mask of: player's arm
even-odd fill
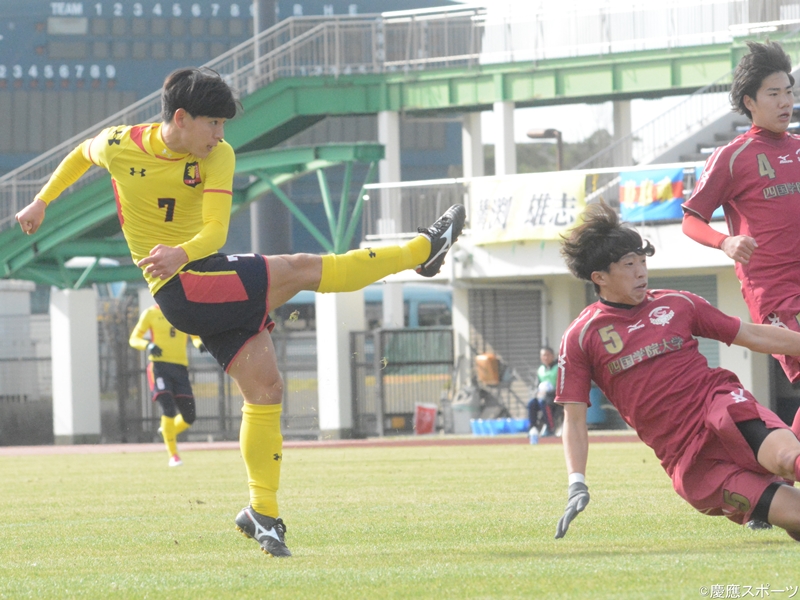
[[[92,163],[86,156],[86,149],[92,140],[86,140],[67,155],[59,165],[43,188],[34,198],[31,203],[17,213],[15,217],[24,232],[29,235],[35,233],[43,222],[47,205],[54,200],[67,188],[74,183],[88,170]]]
[[[699,216],[687,211],[684,215],[682,226],[683,233],[695,241],[703,245],[722,250],[729,258],[746,265],[757,246],[755,239],[749,236],[740,235],[734,236],[728,236],[714,229]]]
[[[587,404],[583,402],[564,402],[564,420],[562,435],[566,464],[569,475],[568,502],[564,514],[557,523],[556,539],[564,537],[573,519],[587,507],[590,498],[585,481],[585,476],[588,454],[588,429],[586,421]]]
[[[145,310],[141,314],[137,323],[133,329],[130,336],[129,341],[130,346],[139,351],[145,351],[150,341],[143,336],[149,331],[149,311]]]
[[[745,347],[753,351],[769,354],[774,354],[794,356],[800,356],[800,334],[785,328],[775,326],[742,322],[738,333],[732,343]]]

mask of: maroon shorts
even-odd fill
[[[750,446],[735,423],[761,418],[768,429],[789,428],[776,414],[758,403],[749,392],[740,388],[734,391],[720,389],[711,400],[706,417],[706,427],[689,446],[672,471],[671,476],[674,488],[679,495],[700,512],[714,516],[724,515],[733,521],[741,524],[749,521],[753,510],[767,487],[774,482],[785,483],[784,479],[771,473],[759,464]]]
[[[272,331],[274,324],[268,314],[268,301],[269,275],[266,257],[252,254],[244,255],[215,254],[189,263],[175,276],[156,292],[155,299],[168,321],[177,329],[186,333],[199,336],[209,352],[226,371],[246,342],[264,329]]]
[[[776,310],[765,317],[762,321],[763,324],[771,325],[786,328],[796,332],[800,332],[800,297],[795,297],[784,302]],[[773,355],[776,360],[780,363],[786,375],[790,382],[794,383],[800,380],[800,358],[795,356],[779,355]]]

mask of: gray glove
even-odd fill
[[[585,483],[576,482],[570,485],[568,492],[569,494],[567,506],[563,516],[558,521],[555,538],[560,539],[566,534],[570,524],[580,512],[584,510],[588,504],[590,499],[588,488]]]

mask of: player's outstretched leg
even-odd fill
[[[352,292],[363,288],[390,275],[409,269],[414,269],[420,274],[426,277],[433,277],[440,269],[446,254],[461,233],[465,219],[465,208],[461,205],[454,205],[447,210],[431,227],[419,229],[419,235],[402,245],[383,246],[353,250],[341,255],[331,254],[322,257],[321,277],[315,291],[319,293]]]
[[[444,261],[445,256],[460,235],[465,222],[466,213],[464,205],[457,204],[450,207],[430,228],[419,228],[418,232],[427,237],[431,243],[431,248],[428,258],[416,269],[417,273],[425,277],[432,277],[438,274]]]
[[[286,527],[281,518],[272,518],[258,513],[249,506],[240,511],[235,520],[237,530],[247,537],[255,539],[260,545],[263,552],[274,557],[292,557],[291,553],[285,543]]]

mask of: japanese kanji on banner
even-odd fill
[[[682,219],[681,205],[684,201],[683,192],[683,167],[677,168],[624,172],[620,173],[619,197],[621,218],[625,221],[635,222]]]
[[[476,179],[470,183],[471,214],[470,221],[472,238],[477,245],[513,241],[555,239],[575,222],[585,206],[585,175],[566,171],[562,172],[538,173]]]

